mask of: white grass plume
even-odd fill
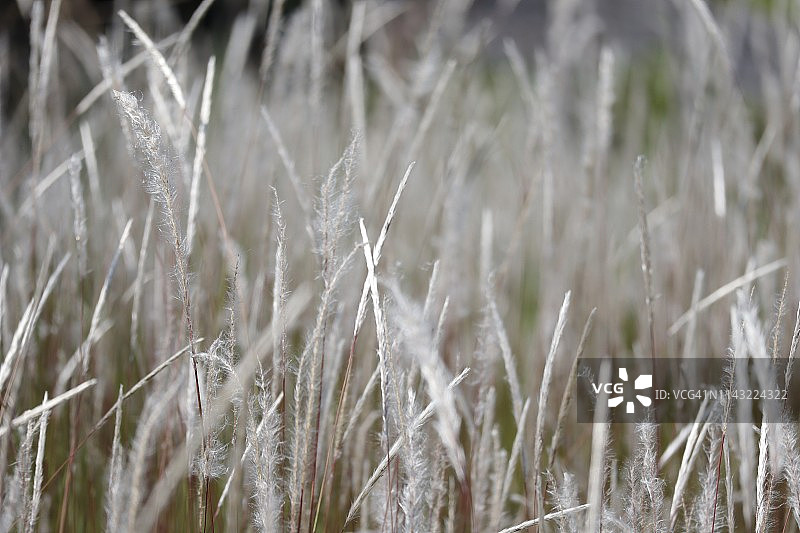
[[[353,249],[348,255],[341,257],[337,254],[338,247],[347,230],[347,222],[351,213],[348,202],[354,171],[353,165],[357,139],[353,139],[341,158],[333,165],[321,187],[315,238],[315,252],[319,258],[323,287],[313,329],[298,362],[294,396],[295,418],[289,455],[291,468],[289,490],[291,523],[301,528],[303,522],[306,486],[310,479],[315,480],[318,440],[318,430],[322,405],[322,374],[325,363],[325,342],[327,334],[328,319],[340,280],[358,249]],[[310,499],[313,500],[315,484],[311,483]],[[309,507],[313,508],[314,501],[309,501]]]
[[[708,404],[705,400],[693,424],[685,446],[682,460],[675,485],[670,511],[670,527],[674,528],[678,518],[679,509],[686,507],[684,500],[684,494],[694,463],[700,452],[711,423],[705,420],[708,415],[706,411]]]
[[[552,496],[553,506],[556,512],[563,511],[575,508],[579,506],[578,493],[578,488],[575,480],[575,476],[567,472],[563,473],[563,479],[559,482],[548,472],[548,484]],[[557,520],[559,533],[578,533],[579,529],[579,522],[574,514],[570,513],[559,516]]]
[[[700,475],[700,490],[695,497],[693,506],[691,510],[691,516],[693,524],[687,524],[697,531],[715,531],[719,529],[722,522],[721,515],[718,511],[717,501],[719,497],[717,481],[721,441],[721,432],[719,426],[714,425],[709,432],[709,442],[706,448],[706,463],[705,468]]]
[[[603,513],[604,499],[603,495],[606,476],[606,468],[605,463],[606,459],[609,424],[607,420],[607,394],[602,392],[596,397],[592,437],[591,457],[587,493],[587,502],[589,511],[584,521],[584,530],[588,533],[595,533],[599,531]],[[611,373],[610,365],[605,361],[601,366],[599,377],[599,382],[607,382]]]
[[[195,336],[190,295],[188,264],[184,240],[178,223],[175,191],[173,186],[174,178],[166,148],[162,143],[161,130],[157,123],[151,119],[148,113],[140,108],[135,97],[131,94],[114,91],[114,97],[124,124],[128,122],[136,138],[138,152],[141,157],[140,164],[145,178],[144,182],[145,188],[162,207],[166,238],[174,251],[179,296],[183,306],[183,316],[186,328],[192,369],[194,374],[196,401],[205,441],[205,426],[194,342]]]
[[[286,301],[286,281],[288,264],[286,256],[286,238],[285,225],[277,192],[273,188],[274,206],[273,213],[276,236],[276,242],[274,276],[272,296],[272,309],[271,326],[274,333],[273,339],[272,394],[276,396],[279,390],[285,395],[285,386],[287,347],[287,342],[284,316]]]
[[[753,475],[756,459],[754,438],[749,424],[741,423],[735,425],[739,456],[739,484],[743,487],[753,487],[755,483]],[[742,323],[736,308],[732,306],[730,310],[731,344],[731,357],[733,364],[747,358],[747,348]],[[753,514],[755,503],[752,490],[742,490],[741,494],[742,498],[742,510],[745,527],[752,529],[753,525]],[[736,372],[733,378],[732,387],[747,389],[748,385],[747,376],[742,372]]]
[[[27,526],[32,508],[30,491],[31,481],[32,453],[33,440],[36,434],[37,428],[36,420],[31,420],[27,423],[27,427],[17,453],[17,459],[14,471],[13,485],[12,492],[8,497],[9,504],[7,508],[16,514],[16,519],[22,527]]]
[[[280,480],[280,445],[279,441],[280,431],[280,417],[277,411],[277,401],[270,409],[268,393],[262,391],[251,404],[250,415],[247,427],[247,447],[242,457],[251,491],[252,504],[254,512],[253,521],[257,530],[265,533],[279,530],[282,517],[283,495]],[[260,412],[261,420],[256,423],[255,414]]]
[[[457,410],[455,397],[447,385],[450,380],[449,372],[440,355],[433,345],[433,336],[427,326],[420,321],[421,312],[395,285],[392,292],[395,305],[392,315],[394,326],[393,330],[401,337],[397,339],[419,368],[421,376],[426,384],[428,393],[431,399],[437,402],[437,429],[449,461],[454,470],[459,481],[464,481],[466,473],[464,451],[459,443],[458,433],[462,418]]]
[[[656,433],[656,427],[654,423],[646,421],[635,425],[636,441],[635,452],[628,470],[628,478],[630,498],[625,509],[630,527],[638,531],[667,532],[667,523],[664,517],[664,481],[659,478]]]
[[[86,212],[83,194],[83,190],[80,178],[81,164],[80,160],[77,156],[73,155],[70,161],[69,167],[70,187],[73,209],[73,232],[76,243],[79,269],[79,277],[82,278],[86,275],[87,269],[87,241]]]
[[[106,502],[107,531],[117,531],[120,527],[120,522],[122,514],[122,506],[127,486],[121,479],[124,467],[124,460],[122,452],[121,435],[122,409],[123,393],[122,386],[120,386],[117,402],[114,407],[115,417],[114,434],[112,442],[112,449],[110,461],[108,468],[108,476],[106,498]]]
[[[482,410],[482,417],[480,421],[480,430],[473,439],[471,467],[470,472],[472,486],[471,490],[474,500],[473,513],[479,520],[477,527],[482,527],[482,520],[486,517],[490,496],[491,485],[490,480],[492,449],[492,432],[496,427],[495,421],[496,403],[496,391],[491,386],[486,393]]]
[[[405,439],[405,445],[401,447],[399,455],[403,473],[403,482],[399,502],[403,515],[402,531],[413,532],[425,530],[431,522],[429,497],[432,486],[430,459],[426,433],[417,428],[409,429]],[[413,420],[418,414],[415,399],[413,394],[410,390],[406,404],[406,419]]]
[[[168,502],[168,497],[185,477],[188,467],[186,459],[196,453],[201,448],[203,441],[198,438],[190,438],[182,444],[170,460],[163,473],[153,488],[144,506],[137,526],[138,530],[148,530],[153,527],[160,512]],[[249,387],[258,367],[258,359],[270,351],[272,344],[272,332],[268,327],[252,344],[242,356],[235,369],[240,379],[225,384],[220,394],[219,402],[223,403],[240,392],[244,388]],[[293,327],[301,314],[305,312],[311,299],[310,288],[306,285],[299,285],[287,302],[287,328]],[[209,425],[217,423],[216,417],[221,415],[221,409],[212,409]],[[180,350],[181,355],[187,350]],[[158,373],[156,368],[151,373]]]
[[[262,409],[260,406],[263,401],[262,396],[265,396],[263,387],[256,385],[256,393],[251,393],[248,403],[248,415],[252,418],[256,413],[255,409],[258,404],[261,414],[261,420],[256,428],[256,432],[260,432],[264,426],[271,421],[283,399],[282,393],[274,400],[267,410]],[[219,513],[223,506],[229,493],[235,477],[237,473],[237,465],[234,463],[230,473],[217,502],[217,508],[215,512],[215,516]],[[247,439],[245,447],[239,459],[242,466],[246,466],[246,464],[254,450],[254,443]],[[280,445],[278,441],[279,448],[275,460],[279,462],[281,458]],[[249,439],[249,425],[245,429],[245,438]],[[252,421],[249,417],[248,424]]]
[[[378,466],[351,505],[345,521],[345,526],[354,519],[362,505],[373,488],[386,470],[390,460],[396,456],[403,444],[405,439],[401,436],[391,447],[388,456],[383,458]],[[419,415],[412,420],[409,426],[410,430],[419,430],[435,413],[437,406],[437,401],[433,400]],[[451,381],[447,388],[451,390],[458,386],[465,378],[469,372],[469,368],[465,369]]]
[[[196,148],[192,168],[192,173],[190,189],[190,197],[186,241],[186,255],[191,256],[196,231],[197,217],[199,206],[199,188],[206,151],[206,131],[211,111],[211,99],[214,79],[215,57],[211,56],[208,62],[200,112],[200,120],[197,135]]]
[[[513,414],[516,422],[520,424],[523,402],[522,398],[521,387],[517,373],[515,363],[506,332],[501,320],[494,300],[490,297],[489,304],[489,308],[499,342],[512,397]]]
[[[43,463],[45,451],[47,424],[50,412],[45,410],[39,418],[39,422],[37,452],[35,462],[35,470],[32,490],[31,507],[30,515],[25,526],[26,531],[34,532],[38,518],[42,492],[43,470]],[[47,403],[48,396],[46,392],[42,403]]]
[[[786,365],[784,380],[784,384],[787,388],[791,381],[792,369],[796,355],[797,348],[800,341],[800,305],[799,303],[796,315],[795,325],[793,331],[790,345],[790,349]]]
[[[540,388],[534,443],[534,454],[533,463],[536,493],[534,503],[540,517],[544,514],[544,498],[541,471],[541,465],[544,442],[544,430],[546,411],[552,377],[554,359],[565,327],[571,299],[571,291],[567,291],[564,297],[546,359]]]
[[[770,440],[769,436],[772,430],[771,425],[765,421],[761,424],[756,484],[756,514],[755,531],[761,532],[769,531],[771,520],[770,516],[772,504],[772,473],[769,466],[769,456]]]
[[[788,505],[797,526],[800,527],[800,450],[798,450],[798,442],[797,431],[792,423],[784,423],[782,429],[782,454],[784,457],[784,463],[782,476],[786,483]]]
[[[723,457],[725,465],[725,480],[726,500],[727,524],[729,530],[735,530],[736,523],[735,520],[735,499],[733,481],[733,471],[731,466],[730,451],[730,439],[726,439],[728,428],[726,424],[723,436]]]

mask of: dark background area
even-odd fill
[[[672,2],[642,2],[638,0],[589,0],[598,19],[597,29],[610,41],[617,41],[626,49],[635,51],[647,47],[660,40],[678,34],[673,26],[675,9]],[[152,5],[130,0],[63,0],[59,20],[75,23],[94,41],[108,33],[115,23],[115,12],[120,9],[130,12],[155,39],[166,37],[155,24],[166,18],[181,25],[188,21],[199,4],[200,0],[165,0],[159,5],[167,8],[166,14],[149,12],[149,18],[140,18],[142,9]],[[511,13],[502,7],[506,3],[489,0],[473,0],[468,17],[470,24],[476,24],[487,19],[491,21],[495,37],[486,50],[490,56],[503,57],[502,37],[511,37],[525,54],[529,55],[546,41],[549,2],[545,0],[521,0]],[[3,0],[0,4],[0,51],[8,51],[0,61],[7,61],[7,79],[1,80],[3,109],[11,113],[22,100],[27,86],[29,54],[30,7],[34,0]],[[252,2],[248,0],[216,0],[201,21],[192,38],[197,41],[226,38],[237,16],[248,9]],[[414,39],[403,39],[402,34],[412,33],[425,24],[437,2],[430,0],[396,0],[407,9],[387,26],[394,28],[398,48],[403,48]],[[352,0],[324,0],[334,13],[344,14],[338,22],[346,22]],[[302,4],[302,0],[286,0],[283,13],[288,17]],[[260,24],[253,43],[262,43],[266,24]],[[257,64],[261,50],[253,46],[250,60]],[[45,24],[51,1],[45,0]],[[269,0],[265,0],[263,12],[269,13]],[[118,51],[126,59],[125,51]],[[21,12],[20,5],[28,12]]]

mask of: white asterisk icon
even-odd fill
[[[634,382],[634,390],[640,390],[652,388],[652,374],[643,374],[638,376]],[[608,406],[611,408],[616,407],[622,403],[624,399],[622,395],[608,398]],[[650,397],[637,394],[636,398],[643,406],[647,407],[651,405],[652,401]],[[628,375],[626,367],[619,367],[619,378],[624,382],[628,382]],[[628,401],[626,404],[626,413],[635,413],[635,407],[634,402]]]

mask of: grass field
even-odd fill
[[[168,1],[117,2],[102,36],[86,31],[73,0],[18,1],[29,42],[15,40],[20,28],[0,27],[0,531],[278,531],[547,532],[800,532],[800,452],[794,415],[779,423],[734,423],[724,405],[709,405],[690,423],[611,424],[599,408],[592,423],[577,422],[575,399],[577,357],[794,358],[800,334],[800,8],[791,0],[671,1],[660,40],[618,40],[588,1],[549,2],[544,34],[533,44],[518,42],[464,0],[429,2],[242,2],[231,24],[210,33],[204,19],[221,6],[205,0],[187,17]],[[513,19],[516,1],[505,0],[491,11]]]

